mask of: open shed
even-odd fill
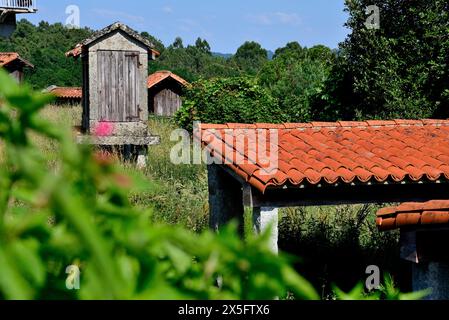
[[[49,86],[45,91],[52,94],[56,97],[56,103],[59,105],[77,105],[81,103],[82,99],[82,88],[80,87],[67,87]]]
[[[182,106],[182,95],[184,90],[189,84],[188,82],[179,76],[169,71],[159,71],[150,75],[147,81],[148,85],[149,107],[149,113],[158,116],[172,117]]]
[[[158,53],[154,48],[153,44],[123,23],[117,22],[97,32],[91,37],[78,44],[73,50],[69,51],[66,55],[70,57],[81,57],[83,65],[83,89],[82,100],[83,108],[82,131],[85,135],[80,137],[80,142],[89,142],[94,144],[108,146],[121,146],[126,145],[147,147],[147,146],[159,143],[159,138],[151,135],[148,126],[148,97],[147,88],[148,60],[155,59]],[[109,130],[97,130],[100,126]]]
[[[273,125],[269,124],[254,124],[202,125],[195,135],[201,142],[209,156],[208,174],[209,178],[210,225],[215,231],[234,218],[240,222],[242,231],[244,207],[252,208],[254,229],[260,231],[273,224],[271,240],[272,251],[278,251],[278,208],[287,207],[374,203],[422,202],[449,198],[449,121],[437,120],[423,120],[417,121],[397,120],[388,121],[347,122]],[[420,264],[421,272],[412,274],[414,283],[431,283],[430,279],[435,276],[434,271]],[[445,282],[449,276],[449,265],[441,258],[444,267],[438,268],[438,277]],[[446,286],[434,298],[449,298],[449,291]],[[403,247],[417,246],[413,241],[407,244],[408,235],[403,232]],[[445,250],[439,252],[440,257],[449,257]],[[430,242],[421,242],[425,246],[432,246]],[[418,265],[423,262],[413,261]]]

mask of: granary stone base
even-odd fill
[[[148,130],[148,124],[145,122],[134,121],[132,122],[113,122],[113,134],[111,135],[118,136],[142,136],[144,137],[149,135]],[[90,121],[89,126],[90,124],[90,132],[93,136],[95,133],[95,128],[101,123],[97,121]]]
[[[132,136],[114,136],[98,137],[83,135],[78,135],[76,139],[77,139],[77,143],[82,144],[86,144],[108,146],[133,145],[140,146],[148,146],[160,144],[160,136],[144,136],[140,137]]]

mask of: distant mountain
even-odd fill
[[[220,53],[214,52],[211,54],[214,56],[221,57],[226,59],[230,59],[233,55],[233,54]]]
[[[225,59],[229,59],[232,58],[233,54],[226,53],[222,53],[214,52],[211,54],[214,56],[221,57]],[[275,53],[269,50],[267,52],[268,59],[271,60],[273,59],[274,54]]]

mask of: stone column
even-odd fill
[[[146,146],[138,146],[137,149],[137,163],[136,165],[138,169],[142,169],[146,168],[147,164],[148,154],[148,147]]]
[[[238,228],[239,233],[243,238],[244,232],[244,217],[243,194],[242,185],[222,168],[218,165],[213,164],[208,166],[209,201],[210,209],[210,228],[219,233],[220,228],[234,220],[238,222],[239,230]]]
[[[277,208],[262,207],[260,208],[253,208],[253,227],[254,231],[258,234],[265,232],[269,228],[271,227],[270,238],[269,244],[270,248],[274,253],[278,254],[279,250],[278,245],[278,235],[279,233],[278,228],[279,216],[279,212]]]

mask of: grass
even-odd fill
[[[143,171],[146,176],[157,184],[157,192],[151,191],[131,194],[130,199],[134,205],[144,208],[154,207],[154,221],[171,224],[181,224],[194,231],[204,230],[208,224],[208,192],[206,167],[195,165],[173,165],[170,160],[170,152],[176,142],[170,142],[170,134],[177,126],[169,119],[155,118],[149,120],[149,127],[152,134],[160,136],[163,143],[149,148],[148,167]],[[62,124],[68,127],[79,126],[81,122],[82,110],[80,106],[66,105],[68,106],[49,106],[42,111],[42,116],[58,125]],[[56,164],[57,154],[56,144],[40,137],[34,137],[45,152],[50,168],[54,168]],[[137,170],[133,165],[124,164],[126,171],[131,172]]]
[[[394,275],[401,275],[401,266],[398,249],[398,233],[381,233],[377,231],[375,223],[376,206],[340,206],[336,207],[304,208],[281,209],[280,225],[280,248],[290,253],[303,258],[297,267],[302,274],[311,279],[315,286],[322,288],[324,299],[331,291],[331,285],[335,283],[343,289],[351,289],[359,281],[365,277],[365,268],[370,265],[378,265],[383,272],[390,272]],[[159,135],[162,141],[160,145],[150,147],[148,165],[144,172],[145,176],[155,182],[158,186],[156,191],[148,191],[130,194],[130,199],[136,206],[144,208],[154,207],[154,222],[182,225],[193,231],[203,231],[208,225],[208,192],[206,167],[202,165],[173,165],[170,160],[170,152],[176,142],[170,142],[170,135],[177,126],[169,119],[151,118],[148,123],[152,134]],[[81,108],[77,106],[50,106],[42,112],[43,116],[56,123],[71,125],[79,125],[81,120]],[[53,168],[57,155],[56,147],[48,141],[41,140],[40,144],[48,156],[49,166]],[[251,231],[251,215],[245,212],[246,229]],[[138,170],[126,163],[125,169],[130,172]]]

